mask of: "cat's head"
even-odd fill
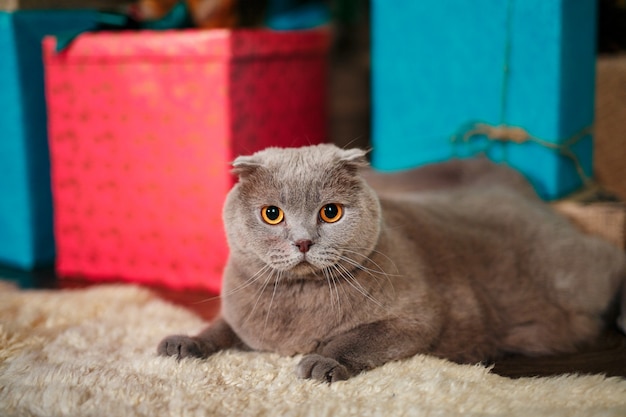
[[[269,148],[251,155],[237,158],[233,163],[234,171],[239,177],[239,181],[230,192],[224,207],[224,221],[232,257],[235,262],[267,265],[275,271],[282,271],[284,277],[324,276],[324,269],[343,268],[354,269],[357,264],[363,264],[378,240],[381,220],[380,207],[376,194],[359,175],[359,170],[367,165],[364,151],[358,149],[344,150],[332,145],[326,144],[300,148]]]

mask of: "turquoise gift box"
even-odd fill
[[[544,199],[555,199],[572,192],[588,181],[592,174],[592,129],[594,110],[596,0],[452,0],[432,1],[396,0],[372,0],[372,61],[373,143],[372,164],[379,170],[399,170],[457,157],[467,157],[483,153],[498,162],[506,163],[522,172],[532,183]]]
[[[93,26],[96,20],[96,12],[88,10],[0,10],[0,110],[0,263],[28,270],[36,265],[51,263],[54,258],[54,246],[50,170],[47,136],[47,127],[41,40],[45,35],[69,31],[84,30]]]

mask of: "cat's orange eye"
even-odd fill
[[[336,222],[342,218],[343,212],[343,208],[340,204],[332,203],[326,205],[320,210],[319,215],[321,220],[327,223],[332,223]]]
[[[261,215],[263,220],[268,224],[272,225],[276,225],[282,222],[284,218],[284,214],[282,210],[278,207],[274,206],[266,206],[261,209]]]

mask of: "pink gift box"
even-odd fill
[[[191,30],[187,31],[94,33],[80,35],[66,52],[55,53],[55,38],[44,39],[44,58],[57,256],[56,267],[60,277],[82,277],[93,280],[121,280],[179,288],[201,288],[219,292],[223,267],[228,254],[221,217],[223,201],[234,180],[228,164],[239,154],[247,154],[269,146],[297,146],[323,142],[326,137],[326,71],[329,36],[325,31],[275,32],[264,30]]]

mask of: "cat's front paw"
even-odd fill
[[[324,382],[331,383],[343,380],[347,380],[351,375],[347,368],[334,359],[315,354],[311,354],[304,357],[298,365],[297,370],[298,375],[300,378],[313,379]]]
[[[162,340],[158,346],[157,351],[160,356],[174,356],[178,359],[189,357],[200,358],[207,358],[212,352],[207,348],[206,344],[196,338],[182,335],[172,335],[174,336],[169,336]]]

